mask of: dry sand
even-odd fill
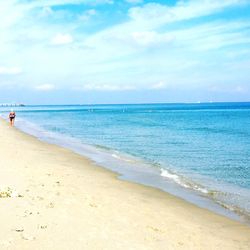
[[[65,149],[42,142],[11,127],[4,121],[0,120],[0,209],[1,222],[0,227],[0,249],[114,249],[223,249],[250,249],[250,228],[244,225],[195,206],[173,196],[155,189],[117,179],[117,175],[95,165],[85,158]]]

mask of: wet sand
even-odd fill
[[[250,249],[250,227],[196,206],[159,190],[141,185],[119,180],[116,174],[97,166],[87,159],[66,149],[53,145],[45,143],[10,126],[4,121],[0,119],[0,214],[1,218],[0,229],[0,249]]]

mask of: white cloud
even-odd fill
[[[51,7],[47,6],[45,6],[44,8],[43,6],[40,16],[42,17],[46,17],[54,14],[54,12]]]
[[[170,6],[156,3],[144,4],[143,6],[130,8],[128,14],[131,18],[130,21],[116,25],[112,27],[99,32],[87,38],[84,43],[85,46],[95,48],[103,48],[107,53],[107,55],[116,55],[124,56],[126,53],[129,54],[135,53],[139,49],[140,51],[140,46],[149,47],[153,47],[162,44],[167,44],[175,40],[175,44],[183,44],[189,40],[192,45],[192,40],[195,41],[195,32],[197,24],[190,28],[184,28],[180,30],[174,30],[166,32],[167,33],[155,31],[169,23],[200,17],[216,13],[230,7],[237,6],[241,6],[247,2],[244,0],[236,0],[220,1],[216,0],[212,1],[208,0],[192,0],[190,1],[180,1],[174,6]],[[204,40],[201,41],[200,46],[211,46],[211,43],[206,42],[205,38],[209,38],[210,33],[204,35]],[[230,27],[226,22],[223,28],[230,29]],[[210,28],[216,28],[216,23],[213,23]],[[185,35],[185,33],[191,35],[191,38]],[[223,41],[229,41],[227,38]],[[231,43],[233,43],[233,39],[231,39]],[[183,41],[180,40],[184,37]],[[176,34],[178,35],[176,40]],[[112,50],[112,54],[110,52]]]
[[[152,3],[146,4],[141,7],[134,7],[129,10],[129,15],[132,20],[143,23],[148,26],[152,28],[154,27],[158,27],[165,24],[178,21],[185,20],[208,15],[214,13],[218,12],[226,8],[238,5],[242,5],[248,2],[245,0],[229,0],[225,1],[213,0],[214,1],[208,0],[191,0],[189,1],[180,1],[174,6],[170,6],[156,3]]]
[[[114,91],[136,89],[162,89],[166,87],[162,79],[171,84],[202,84],[206,81],[212,83],[216,81],[221,82],[227,77],[231,81],[249,71],[249,66],[239,65],[236,72],[234,64],[227,75],[228,65],[222,60],[227,51],[240,53],[242,47],[237,44],[243,44],[246,50],[250,50],[244,45],[250,42],[249,34],[250,20],[244,16],[227,20],[209,19],[191,22],[186,25],[178,25],[180,21],[191,19],[217,13],[225,8],[237,6],[245,3],[247,1],[237,0],[220,1],[200,0],[180,1],[175,5],[151,3],[131,8],[126,19],[123,12],[122,20],[112,22],[98,6],[91,7],[79,17],[79,11],[73,13],[71,8],[63,7],[67,13],[60,15],[54,6],[64,4],[91,3],[91,1],[61,0],[18,1],[14,0],[0,1],[0,55],[0,65],[21,65],[26,71],[13,84],[26,85],[28,81],[36,90],[51,90],[56,87],[46,84],[35,87],[33,86],[37,79],[44,83],[52,82],[66,88],[71,88],[70,84],[76,84],[80,82],[92,83],[81,86],[81,90]],[[18,74],[18,70],[8,69],[1,67],[0,74]],[[93,1],[96,3],[112,3],[112,1]],[[49,46],[47,45],[66,45],[71,43],[71,46]],[[86,25],[82,20],[87,20],[90,25]],[[98,20],[91,18],[98,14]],[[237,45],[232,48],[226,49],[232,45]],[[98,23],[103,18],[104,23]],[[207,72],[214,72],[208,76]],[[241,55],[246,57],[245,52]],[[173,25],[166,25],[173,22]],[[135,85],[130,85],[131,81]]]
[[[55,86],[51,84],[41,84],[43,85],[39,85],[35,87],[36,90],[41,91],[50,91],[55,89]]]
[[[225,23],[221,21],[211,22],[207,24],[201,24],[194,27],[176,30],[167,33],[170,36],[174,36],[177,45],[181,47],[187,47],[191,49],[202,51],[207,51],[225,47],[225,46],[237,44],[246,44],[250,42],[249,37],[241,30],[247,30],[250,26],[250,22],[241,20],[239,21],[229,21]]]
[[[56,34],[51,40],[51,44],[54,45],[64,45],[69,44],[73,42],[73,37],[69,34],[64,34],[58,33],[60,34]]]
[[[22,73],[22,69],[18,67],[0,67],[0,75],[16,75]]]
[[[172,36],[167,35],[169,34],[160,34],[154,31],[146,31],[142,32],[134,32],[131,34],[132,38],[138,45],[147,46],[158,45],[164,43],[166,44],[172,41],[175,38]]]
[[[94,9],[90,9],[86,11],[81,15],[79,16],[79,20],[83,21],[87,21],[92,17],[96,15],[97,15],[97,11]]]
[[[150,85],[150,89],[159,90],[160,89],[164,89],[168,86],[162,81],[159,82],[151,86]]]

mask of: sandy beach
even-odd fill
[[[66,149],[42,142],[35,138],[9,126],[5,121],[0,120],[0,213],[1,217],[0,232],[0,249],[250,249],[250,227],[198,207],[159,190],[141,185],[119,180],[116,174],[97,166],[89,160]]]

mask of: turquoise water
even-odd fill
[[[138,163],[143,163],[147,173],[147,168],[155,169],[162,181],[167,183],[172,182],[184,188],[192,190],[202,196],[206,196],[218,203],[248,217],[250,213],[250,103],[211,103],[209,104],[155,104],[133,105],[99,105],[77,106],[30,106],[17,109],[17,124],[21,126],[28,121],[45,131],[49,131],[56,135],[62,135],[68,138],[76,139],[75,142],[94,146],[98,150],[108,152],[114,158],[129,162],[133,160]]]

